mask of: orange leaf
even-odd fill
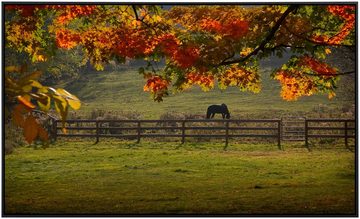
[[[30,110],[35,109],[35,105],[34,105],[29,101],[22,96],[17,96],[17,100],[28,109]]]
[[[36,120],[33,116],[30,116],[26,118],[24,125],[24,136],[26,141],[30,144],[32,143],[35,138],[36,138],[38,134],[39,126]]]
[[[17,126],[22,127],[24,126],[25,121],[23,115],[23,113],[25,110],[23,105],[18,105],[16,106],[15,106],[12,112],[12,117],[13,121]]]

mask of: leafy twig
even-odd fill
[[[251,57],[255,55],[260,51],[264,50],[266,45],[274,36],[277,31],[283,23],[288,15],[299,7],[298,5],[290,5],[287,9],[277,21],[270,31],[266,37],[257,48],[256,48],[250,53],[244,57],[232,60],[226,61],[224,61],[218,64],[218,66],[225,65],[227,65],[237,63],[241,63],[247,60]]]

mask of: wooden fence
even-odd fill
[[[225,150],[228,145],[229,139],[234,138],[272,138],[276,140],[279,149],[281,149],[281,120],[277,119],[243,120],[209,120],[199,119],[197,120],[66,120],[65,127],[68,133],[60,133],[57,131],[62,130],[62,121],[58,120],[54,121],[52,131],[54,138],[61,137],[92,137],[97,139],[95,143],[99,142],[100,138],[113,137],[131,139],[136,139],[139,143],[141,138],[156,138],[173,137],[180,138],[182,144],[189,137],[204,139],[205,138],[221,138],[225,139]],[[92,131],[92,133],[72,133],[72,130],[83,131]],[[153,133],[160,130],[169,130],[164,133]],[[211,134],[203,133],[205,131],[215,131]],[[147,124],[153,124],[151,127]],[[242,131],[242,133],[235,132]]]
[[[310,151],[309,142],[309,138],[343,138],[345,141],[345,145],[348,149],[348,138],[356,138],[356,125],[355,120],[349,119],[305,119],[305,145]]]
[[[181,143],[185,142],[186,138],[208,139],[213,138],[221,138],[225,140],[225,144],[224,149],[226,149],[230,139],[237,138],[269,138],[275,140],[279,149],[283,149],[281,145],[283,128],[282,120],[278,119],[259,119],[237,120],[230,119],[226,120],[216,119],[197,119],[193,120],[66,120],[65,125],[67,133],[62,132],[62,120],[52,120],[51,134],[54,139],[58,137],[88,137],[95,138],[97,144],[101,138],[107,138],[112,137],[137,140],[138,143],[143,138],[160,138],[171,137],[181,139]],[[314,138],[343,138],[345,141],[345,145],[348,149],[348,139],[352,138],[356,140],[356,125],[355,120],[347,119],[305,119],[304,128],[304,135],[301,141],[305,141],[305,145],[310,151],[309,139]],[[161,129],[163,132],[158,133]],[[210,131],[212,133],[205,133]]]

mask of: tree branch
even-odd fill
[[[317,73],[317,74],[304,73],[305,75],[316,76],[337,76],[346,75],[353,74],[356,72],[354,71],[350,71],[346,72],[342,72],[334,74],[321,74]]]
[[[145,20],[139,18],[139,17],[136,10],[136,5],[131,5],[135,15],[136,20],[139,21],[147,27],[149,28],[153,28],[147,23],[143,21]]]
[[[283,23],[288,15],[293,11],[299,7],[298,5],[290,5],[287,9],[282,15],[272,28],[268,35],[266,37],[257,48],[256,48],[250,53],[246,56],[241,58],[228,61],[224,61],[218,64],[218,66],[244,62],[245,61],[251,57],[255,55],[260,51],[265,49],[265,45],[273,38],[276,32],[280,27]]]
[[[137,13],[136,8],[136,6],[135,5],[131,5],[135,15],[136,20],[140,21],[140,20]]]
[[[354,45],[338,44],[334,44],[323,42],[318,42],[311,39],[307,37],[296,33],[290,30],[287,25],[284,25],[285,29],[290,33],[294,35],[299,38],[309,42],[315,44],[319,46],[333,46],[350,47],[355,47]]]

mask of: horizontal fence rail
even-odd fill
[[[55,123],[53,132],[55,137],[91,137],[96,138],[96,143],[98,143],[100,138],[113,137],[131,139],[136,139],[139,143],[141,138],[177,137],[181,139],[181,143],[184,143],[186,138],[198,138],[202,139],[219,138],[225,139],[225,150],[227,146],[230,138],[268,138],[275,139],[280,150],[281,149],[280,134],[280,119],[260,119],[234,120],[230,119],[222,120],[214,119],[206,120],[202,119],[184,120],[99,120],[83,119],[81,120],[65,120],[65,128],[68,133],[58,132],[63,129],[61,120],[55,120]],[[93,131],[91,132],[81,133],[77,132],[73,133],[73,131]],[[207,131],[212,131],[215,133],[203,133]],[[164,133],[160,133],[156,131],[167,131]]]
[[[309,142],[309,138],[343,138],[345,142],[345,145],[348,149],[348,138],[356,138],[356,125],[355,120],[351,119],[306,119],[305,124],[305,145],[310,151]]]
[[[54,140],[58,137],[86,137],[95,138],[97,144],[101,138],[107,138],[112,137],[136,140],[140,142],[141,138],[177,138],[181,139],[181,143],[185,142],[186,138],[194,138],[202,140],[214,138],[221,139],[225,139],[225,145],[224,149],[226,149],[231,138],[263,138],[276,140],[278,148],[282,150],[281,143],[281,139],[283,128],[282,120],[278,119],[246,119],[242,120],[228,119],[203,119],[181,120],[105,120],[82,119],[78,120],[66,120],[65,125],[66,133],[63,132],[62,120],[52,120],[50,130]],[[356,139],[356,122],[352,119],[304,119],[304,136],[305,146],[310,150],[309,143],[309,139],[314,138],[343,138],[345,141],[345,146],[348,147],[349,139]]]

